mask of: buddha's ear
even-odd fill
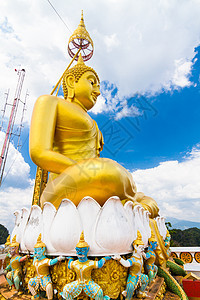
[[[74,97],[74,91],[75,83],[75,79],[74,75],[70,74],[66,76],[65,80],[66,86],[67,84],[68,94],[68,98],[73,99]]]

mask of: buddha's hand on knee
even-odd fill
[[[121,257],[119,254],[116,254],[112,256],[112,259],[119,261],[120,261]]]

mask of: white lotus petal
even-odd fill
[[[156,217],[156,221],[160,235],[162,236],[162,230],[161,225],[161,221],[160,217]]]
[[[136,233],[138,229],[139,230],[142,236],[142,239],[145,244],[146,239],[144,230],[144,226],[141,214],[141,212],[143,209],[144,208],[140,205],[136,205],[135,207],[134,205],[135,222],[136,228]]]
[[[147,212],[142,206],[139,210],[139,213],[142,225],[141,232],[143,240],[145,247],[149,246],[148,245],[148,239],[149,239],[151,235],[151,231],[147,218]]]
[[[75,250],[76,245],[79,240],[82,228],[80,218],[76,207],[70,200],[66,199],[64,199],[61,203],[54,218],[52,225],[50,229],[50,240],[53,246],[57,251],[57,252],[65,254],[69,254],[73,251],[75,254]]]
[[[18,237],[19,233],[19,228],[21,220],[21,211],[17,210],[14,212],[14,214],[16,219],[15,220],[15,225],[11,235],[11,242],[13,238],[16,234],[16,238],[17,242],[20,242]]]
[[[100,212],[101,208],[101,207],[93,198],[89,197],[84,197],[79,204],[77,208],[79,213],[82,225],[84,232],[85,241],[89,244],[90,248],[89,254],[90,256],[93,252],[98,253],[100,250],[99,246],[95,243],[94,233],[96,221]]]
[[[53,222],[54,218],[56,214],[56,209],[53,204],[49,202],[45,202],[44,205],[42,213],[43,231],[43,240],[42,240],[46,245],[46,249],[48,254],[54,254],[56,253],[56,249],[53,246],[50,240],[50,229]]]
[[[126,212],[130,222],[132,230],[133,230],[132,237],[132,242],[136,239],[137,235],[136,227],[135,222],[135,214],[133,209],[134,207],[134,205],[132,201],[129,201],[125,203],[124,208]]]
[[[163,238],[163,240],[165,240],[167,233],[167,228],[165,224],[165,217],[162,216],[160,219],[160,226],[162,234],[161,234]]]
[[[22,207],[21,221],[19,226],[20,246],[21,251],[25,252],[27,251],[26,247],[24,243],[24,234],[25,230],[28,220],[29,215],[29,211],[28,209],[24,207],[23,209]]]
[[[149,211],[145,210],[144,213],[144,226],[147,234],[148,240],[151,236],[151,231],[149,218],[150,214]]]
[[[97,244],[103,249],[104,249],[106,253],[125,253],[129,252],[129,249],[132,242],[132,235],[131,224],[130,224],[124,208],[119,198],[117,197],[110,197],[106,202],[102,208],[98,218],[95,230],[95,236]]]
[[[42,211],[40,207],[36,205],[33,205],[31,208],[30,216],[27,224],[25,229],[24,236],[24,242],[25,246],[29,251],[33,252],[34,250],[34,245],[36,244],[37,240],[38,237],[41,232],[42,235]]]

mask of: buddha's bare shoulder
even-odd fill
[[[36,103],[42,103],[46,102],[53,103],[58,103],[60,99],[61,100],[64,100],[60,98],[55,96],[49,95],[41,95],[36,101]]]
[[[52,104],[61,105],[67,105],[71,106],[71,103],[68,101],[62,98],[50,95],[42,95],[37,99],[36,103],[39,104],[48,104],[48,103],[52,105]]]

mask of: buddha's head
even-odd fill
[[[99,86],[100,81],[98,76],[96,72],[90,67],[86,66],[80,54],[77,64],[74,67],[69,69],[64,73],[63,80],[63,84],[64,98],[72,102],[76,102],[86,110],[90,109],[96,104],[97,98],[100,94]]]

